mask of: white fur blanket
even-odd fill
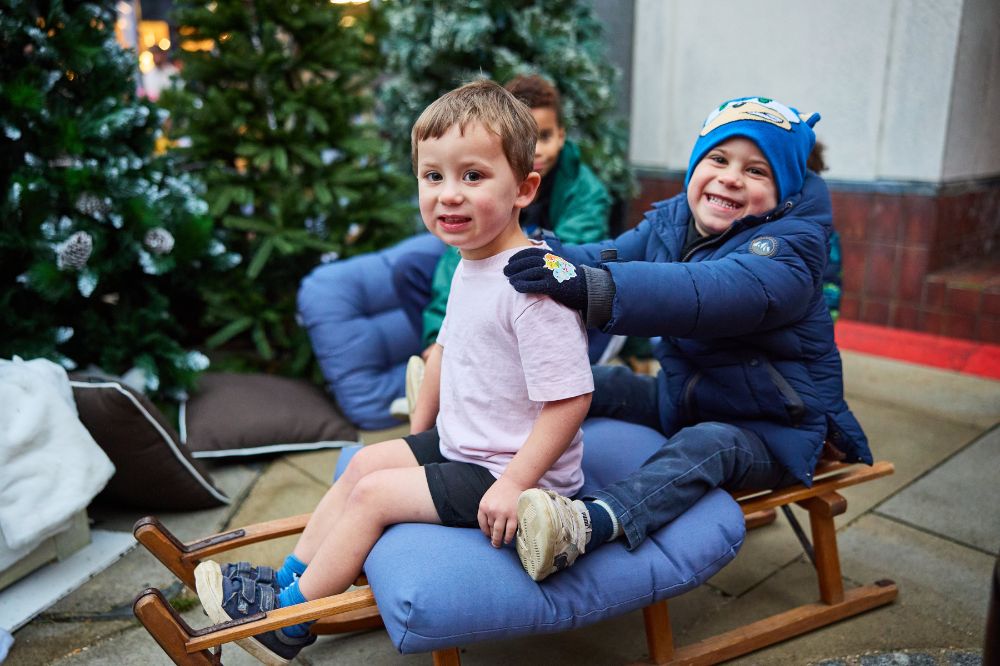
[[[0,359],[0,540],[13,550],[33,545],[65,528],[68,520],[73,514],[86,507],[114,474],[114,466],[79,420],[66,373],[60,366],[43,359],[24,361],[16,357],[11,361]]]

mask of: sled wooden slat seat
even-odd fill
[[[888,580],[844,590],[833,518],[845,512],[848,502],[837,490],[893,474],[893,464],[882,461],[870,466],[823,462],[817,470],[812,488],[798,485],[772,491],[735,493],[734,497],[747,518],[795,503],[809,514],[820,601],[794,608],[690,645],[674,648],[666,599],[643,608],[650,664],[710,664],[734,658],[893,601],[898,593],[896,585]],[[171,659],[178,664],[206,664],[221,663],[217,648],[222,644],[266,630],[314,619],[313,633],[334,633],[378,626],[381,622],[374,596],[363,577],[357,581],[357,589],[301,605],[194,631],[174,611],[158,590],[149,587],[137,596],[133,604],[133,612]],[[228,531],[186,544],[179,541],[155,517],[138,520],[133,531],[138,541],[192,590],[194,569],[201,560],[233,548],[302,531],[309,515],[302,515]],[[434,664],[440,666],[460,664],[458,647],[449,647],[433,651]]]

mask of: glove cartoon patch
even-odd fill
[[[561,283],[577,276],[574,265],[560,257],[551,253],[546,253],[543,258],[545,263],[545,267],[553,272],[553,276],[557,282]]]

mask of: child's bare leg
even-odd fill
[[[347,499],[360,479],[378,470],[397,468],[417,468],[418,464],[408,444],[403,439],[395,439],[363,447],[353,456],[344,472],[326,493],[313,512],[293,551],[294,555],[304,563],[310,564],[321,544],[341,516]]]
[[[441,523],[427,484],[425,469],[420,467],[379,470],[368,474],[356,483],[339,519],[323,540],[298,584],[298,588],[306,599],[314,599],[345,591],[361,572],[366,557],[387,526],[404,522]]]

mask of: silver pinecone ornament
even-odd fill
[[[160,255],[165,255],[171,252],[175,243],[175,239],[169,231],[163,228],[158,227],[148,231],[144,238],[144,244],[153,254]]]
[[[89,233],[82,231],[77,231],[64,241],[55,247],[57,258],[57,267],[61,270],[79,270],[86,266],[93,249],[93,240]]]

